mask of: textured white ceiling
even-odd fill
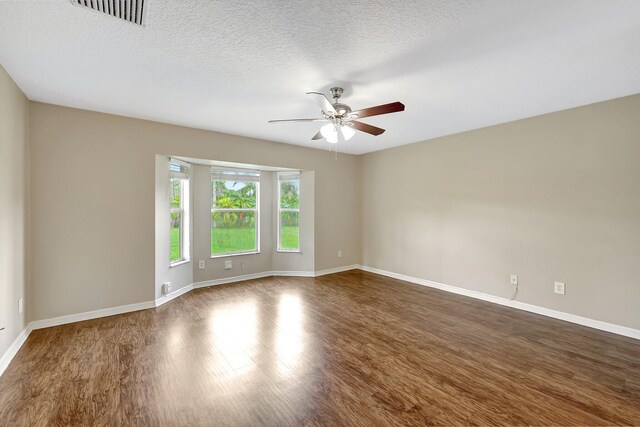
[[[274,1],[148,0],[148,16],[144,28],[71,4],[69,0],[0,1],[0,61],[30,99],[39,101],[303,145],[326,148],[328,143],[310,141],[320,124],[266,124],[269,119],[318,116],[318,107],[304,92],[325,91],[337,83],[345,88],[344,101],[356,109],[399,100],[407,106],[405,112],[362,120],[388,130],[377,138],[360,133],[340,147],[342,152],[363,153],[640,92],[640,0],[489,0],[467,1],[417,0],[387,1]]]

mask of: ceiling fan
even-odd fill
[[[317,92],[308,92],[307,95],[312,95],[322,108],[321,113],[322,117],[317,118],[301,119],[270,120],[268,123],[290,122],[329,122],[321,127],[320,131],[311,138],[313,140],[325,139],[330,143],[336,143],[348,140],[354,136],[356,130],[376,136],[382,134],[386,130],[355,120],[362,118],[397,112],[404,111],[405,107],[400,101],[353,111],[349,105],[338,102],[343,93],[343,89],[339,87],[334,87],[330,89],[334,102],[332,103],[323,93]]]

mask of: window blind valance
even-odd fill
[[[182,179],[189,179],[190,164],[176,159],[171,158],[169,163],[170,175],[171,178]]]
[[[260,182],[260,171],[253,170],[235,169],[225,169],[213,167],[212,166],[211,171],[212,179],[217,180],[223,181],[244,182]]]
[[[282,171],[278,172],[278,179],[281,181],[290,181],[299,180],[301,172],[299,171]]]

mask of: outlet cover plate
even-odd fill
[[[517,274],[512,274],[510,277],[510,283],[513,285],[518,285],[518,278]]]
[[[554,282],[554,293],[562,295],[565,295],[565,283],[563,282]]]
[[[224,266],[225,270],[231,269],[232,267],[232,261],[230,260],[228,260],[224,262]]]

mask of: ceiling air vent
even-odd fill
[[[72,4],[83,6],[138,25],[143,25],[144,21],[145,3],[149,0],[71,0]]]

